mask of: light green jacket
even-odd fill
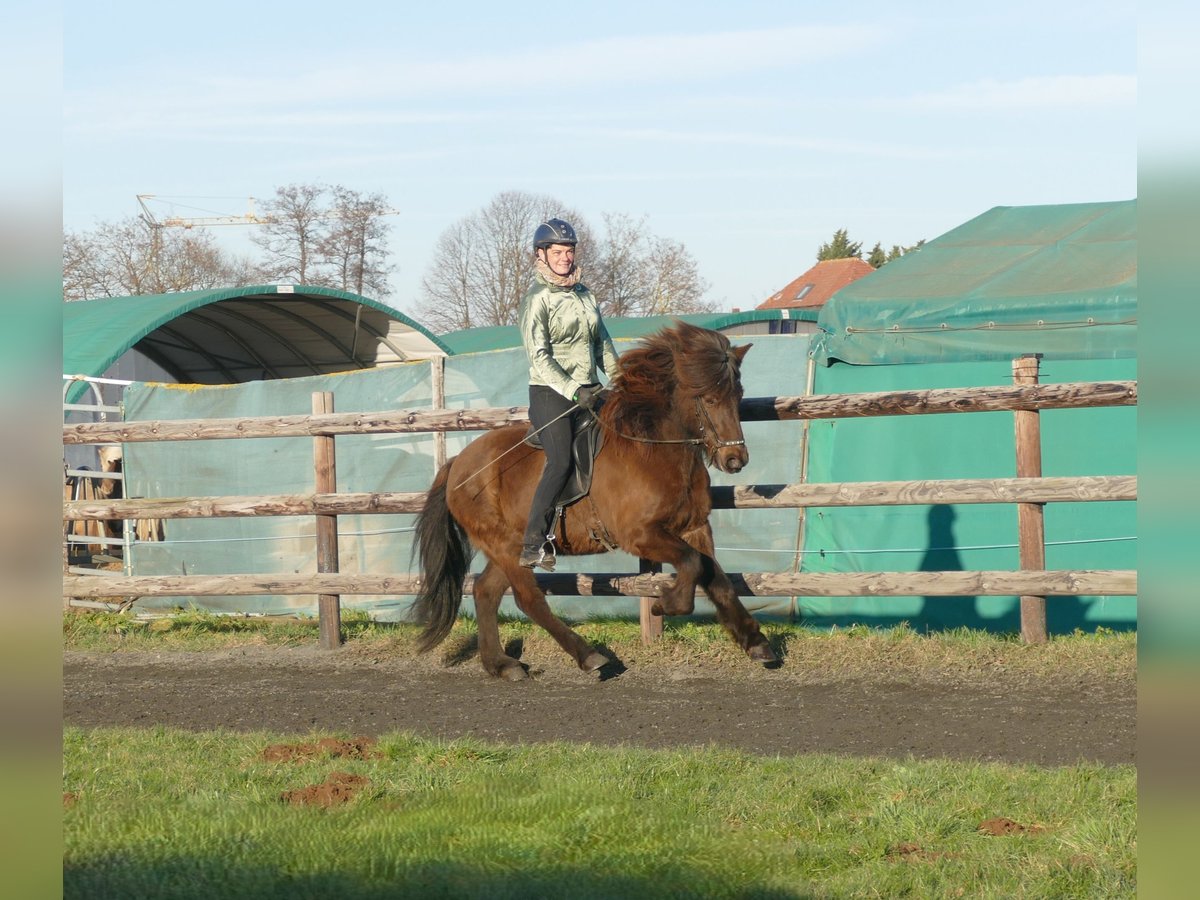
[[[568,399],[573,399],[577,390],[583,385],[598,382],[597,370],[600,366],[611,380],[617,373],[617,355],[611,338],[602,320],[595,298],[583,284],[568,289],[552,284],[535,274],[535,280],[523,298],[519,312],[519,326],[530,367],[530,384],[550,387]]]

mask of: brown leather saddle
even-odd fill
[[[603,444],[603,432],[594,415],[586,415],[573,434],[572,447],[573,468],[572,473],[555,504],[558,508],[566,507],[587,495],[590,490],[594,468],[594,462]],[[523,439],[528,445],[539,449],[543,447],[539,436],[534,433],[535,429],[531,425],[529,431]]]

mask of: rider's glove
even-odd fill
[[[585,385],[576,392],[574,399],[579,406],[590,411],[593,411],[602,388],[598,385]]]

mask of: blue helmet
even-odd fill
[[[561,244],[573,246],[577,244],[576,232],[568,222],[558,218],[552,218],[538,226],[533,240],[534,250],[543,249],[555,244]]]

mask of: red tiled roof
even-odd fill
[[[840,259],[821,261],[758,306],[757,309],[765,309],[803,307],[807,308],[823,306],[832,295],[844,286],[876,271],[870,264],[860,258],[851,257]]]

